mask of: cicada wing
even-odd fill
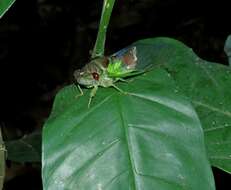
[[[130,70],[134,70],[136,68],[137,62],[137,54],[136,47],[134,46],[130,46],[132,47],[128,47],[121,50],[115,53],[111,56],[112,60],[121,60],[123,64],[122,67],[125,69]]]
[[[124,48],[111,55],[111,57],[115,57],[120,58],[125,54],[131,49],[133,48],[131,47],[128,47]]]

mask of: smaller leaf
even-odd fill
[[[41,160],[41,133],[39,132],[35,132],[22,138],[18,140],[8,141],[5,142],[7,151],[7,159],[12,161],[19,162],[23,162],[21,163],[28,162],[40,162]]]
[[[0,0],[0,18],[5,14],[15,1],[16,0]]]
[[[5,148],[2,138],[1,131],[1,127],[0,130],[0,189],[2,189],[4,180],[5,172]]]
[[[227,38],[225,43],[224,50],[228,58],[229,65],[231,66],[231,36],[230,34]]]

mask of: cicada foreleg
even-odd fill
[[[97,90],[98,90],[98,86],[94,86],[90,93],[89,101],[88,104],[88,108],[90,108],[90,105],[92,100],[96,94]]]
[[[79,89],[80,94],[76,95],[76,99],[77,98],[84,95],[84,94],[80,86],[78,85],[77,84],[78,91]]]
[[[129,81],[125,79],[121,78],[117,78],[116,81],[119,81],[128,83]]]
[[[129,93],[124,91],[114,84],[110,85],[120,92],[126,95]]]

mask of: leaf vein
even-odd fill
[[[222,125],[224,126],[219,126],[210,128],[204,129],[204,132],[208,132],[216,130],[223,129],[230,127],[231,127],[231,125]]]
[[[226,156],[228,157],[224,156],[210,156],[209,158],[213,160],[231,160],[231,156]]]
[[[198,64],[205,72],[210,79],[219,90],[220,88],[220,87],[216,80],[210,73],[207,68],[208,67],[204,67],[202,63],[200,64]]]
[[[181,190],[183,186],[182,185],[175,182],[171,181],[168,180],[163,177],[156,176],[144,174],[139,173],[140,176],[154,179],[161,181],[163,181],[169,184],[171,184],[176,185],[176,186],[181,188]]]
[[[159,104],[169,109],[171,109],[177,112],[186,116],[187,116],[187,113],[183,112],[182,111],[175,108],[176,106],[175,107],[171,106],[170,106],[164,103],[166,102],[162,101],[158,101],[156,98],[156,100],[149,98],[145,97],[145,96],[133,93],[130,93],[128,94],[138,98],[146,100],[152,102]],[[177,107],[179,107],[178,105]]]
[[[219,109],[219,108],[212,106],[208,104],[206,104],[202,102],[194,100],[192,100],[192,103],[197,105],[200,106],[204,107],[213,111],[216,112],[220,113],[229,117],[231,117],[231,112]]]
[[[231,141],[221,141],[219,142],[207,143],[211,145],[216,145],[227,144],[231,144]]]
[[[109,185],[111,184],[118,178],[122,175],[126,173],[127,172],[129,172],[129,170],[125,170],[121,172],[111,179],[104,187],[105,188],[101,188],[106,190]]]

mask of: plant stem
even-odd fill
[[[93,58],[98,57],[102,57],[104,54],[105,45],[106,37],[107,28],[109,23],[110,18],[113,8],[115,0],[104,0],[104,2],[101,17],[99,28],[96,41],[95,44],[92,55],[91,57]]]
[[[15,1],[16,0],[0,0],[0,17],[1,19],[4,14],[5,14]]]

